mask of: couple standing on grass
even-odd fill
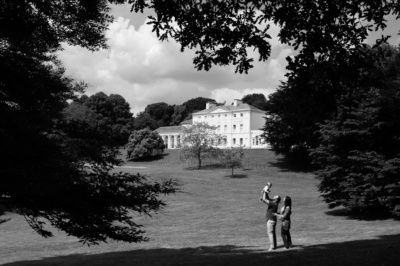
[[[292,246],[290,231],[290,227],[291,223],[290,217],[292,212],[291,207],[291,199],[289,196],[285,196],[283,200],[283,206],[279,213],[278,206],[281,200],[280,196],[276,195],[273,199],[270,199],[269,195],[272,184],[271,183],[267,183],[262,192],[262,196],[261,201],[268,205],[266,213],[267,225],[267,231],[269,239],[270,245],[269,251],[275,250],[277,247],[276,234],[276,230],[277,218],[281,219],[281,234],[285,248],[288,249]]]

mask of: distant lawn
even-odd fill
[[[24,220],[16,215],[8,215],[12,220],[0,226],[0,262],[9,265],[209,265],[365,265],[398,265],[400,261],[400,222],[392,219],[365,219],[348,216],[340,210],[329,210],[320,197],[316,187],[318,183],[310,172],[302,171],[294,171],[268,150],[246,150],[246,163],[265,164],[265,168],[249,167],[243,170],[236,170],[234,179],[230,177],[230,169],[208,166],[201,170],[184,168],[180,166],[129,162],[117,171],[140,172],[148,175],[155,180],[174,178],[181,183],[183,192],[165,198],[168,207],[152,219],[144,217],[137,217],[136,221],[145,225],[150,242],[138,244],[116,243],[102,244],[92,247],[83,246],[75,239],[56,232],[56,238],[44,239],[33,233]],[[266,253],[268,244],[265,219],[265,205],[259,202],[261,189],[268,180],[273,183],[272,194],[289,195],[293,198],[293,218],[292,235],[295,248],[288,250],[283,249],[278,226],[278,251]],[[167,150],[166,156],[158,162],[171,162],[180,157],[176,151]]]

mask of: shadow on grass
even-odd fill
[[[129,162],[150,162],[162,160],[162,159],[170,154],[167,153],[163,153],[163,154],[153,157],[144,158],[132,159],[127,159],[124,161]]]
[[[235,174],[233,175],[229,174],[231,175],[227,175],[224,177],[233,178],[247,178],[248,176],[249,175],[241,174]]]
[[[4,265],[15,266],[26,265],[30,266],[35,265],[99,265],[117,265],[121,266],[130,265],[156,266],[167,265],[202,265],[217,266],[224,265],[237,266],[250,265],[254,266],[263,265],[283,265],[287,266],[294,265],[302,266],[319,265],[361,265],[365,266],[372,265],[397,265],[400,260],[400,234],[394,235],[381,236],[377,239],[352,241],[308,246],[298,246],[288,250],[280,248],[272,252],[267,252],[266,249],[261,249],[257,247],[226,245],[218,246],[206,246],[177,249],[158,248],[156,249],[144,249],[88,255],[82,254],[45,258],[41,260],[12,262]]]
[[[363,213],[347,211],[346,209],[342,208],[338,208],[328,211],[326,211],[325,214],[333,216],[344,217],[348,218],[348,219],[364,221],[385,220],[392,219],[400,221],[400,218],[398,218],[394,217],[389,214],[381,213],[373,213],[371,212],[367,213]]]
[[[302,164],[300,163],[296,163],[292,161],[290,161],[284,158],[279,158],[274,162],[268,162],[268,163],[270,166],[279,168],[282,172],[294,172],[309,173],[315,171],[316,169],[311,166]]]
[[[198,165],[190,166],[185,166],[184,169],[186,170],[212,170],[225,168],[219,164],[215,163],[217,164],[210,164],[202,165],[200,169],[198,167]]]

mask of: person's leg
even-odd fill
[[[269,250],[271,250],[276,249],[276,237],[275,230],[276,222],[269,220],[268,219],[267,226],[267,231],[269,239],[270,246]]]
[[[288,245],[287,230],[285,230],[283,224],[281,227],[281,236],[285,247],[288,248],[289,244]]]
[[[287,230],[287,235],[286,233],[287,237],[288,247],[292,247],[292,242],[291,237],[290,230]]]
[[[276,231],[276,222],[274,222],[273,225],[273,237],[274,249],[278,248],[277,247]]]

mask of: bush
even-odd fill
[[[135,131],[130,135],[128,144],[127,145],[127,159],[130,160],[146,159],[153,158],[160,156],[163,152],[165,148],[164,143],[160,135],[156,132],[152,131],[148,129],[143,129],[141,130]]]

